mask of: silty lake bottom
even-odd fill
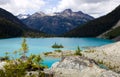
[[[54,51],[54,49],[50,47],[55,43],[61,44],[65,47],[61,50],[76,50],[78,46],[82,48],[85,47],[101,46],[102,45],[113,43],[115,41],[110,40],[95,38],[26,38],[28,46],[29,46],[29,50],[27,54],[29,56],[31,54],[40,54],[44,52],[47,52]],[[0,54],[1,58],[3,56],[5,56],[5,52],[8,52],[13,53],[13,51],[20,49],[22,41],[23,38],[10,38],[8,39],[0,39]],[[49,67],[55,62],[59,61],[61,59],[59,58],[45,57],[41,57],[43,58],[43,64],[48,66]],[[17,57],[17,56],[13,54],[9,56],[16,57]]]

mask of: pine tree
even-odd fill
[[[28,46],[26,42],[26,39],[24,38],[22,43],[21,46],[23,48],[21,48],[23,52],[23,56],[25,57],[27,52],[28,52]]]

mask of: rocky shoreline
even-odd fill
[[[46,71],[44,71],[45,73],[50,74],[54,77],[120,77],[120,74],[118,74],[109,70],[99,68],[98,65],[97,66],[93,59],[89,59],[85,57],[75,56],[69,56],[67,57],[66,58],[59,62],[54,63],[51,68]]]
[[[73,57],[73,52],[71,50],[72,54],[72,55],[66,56],[66,57],[63,61],[55,63],[51,68],[52,69],[48,69],[51,71],[56,73],[54,74],[57,75],[54,77],[58,77],[57,76],[62,77],[120,77],[120,52],[119,53],[120,47],[120,42],[116,42],[114,43],[98,47],[88,49],[83,52],[82,51],[83,57],[81,58],[83,62],[82,62],[78,60],[78,57],[74,56]],[[90,58],[90,60],[94,60],[93,63],[93,68],[90,70],[86,69],[88,70],[83,69],[84,72],[83,72],[76,70],[76,69],[81,69],[79,68],[82,66],[78,64],[81,63],[85,64],[84,63],[84,60],[87,61],[89,61]],[[100,68],[97,64],[103,64],[106,68],[107,66],[108,70]],[[53,54],[52,52],[49,56],[53,56],[54,55],[50,55]],[[85,59],[82,58],[84,57],[88,58],[86,60]],[[72,61],[73,58],[75,61],[71,62],[69,61]],[[93,73],[89,75],[89,72],[91,72]],[[57,57],[60,57],[60,55],[58,56],[57,54]],[[66,65],[67,63],[68,61],[68,65]],[[65,74],[65,71],[68,72],[66,73]],[[66,55],[66,53],[63,54]],[[64,69],[64,72],[61,72],[63,71]],[[75,62],[76,61],[77,61],[77,63]],[[79,67],[76,66],[81,66]],[[70,74],[72,73],[73,75]],[[67,74],[68,74],[68,76],[66,75]],[[95,65],[95,69],[94,67]],[[75,69],[75,67],[77,68]],[[95,70],[97,71],[94,71]],[[92,72],[93,71],[95,72]],[[84,76],[83,74],[84,73]],[[97,74],[99,75],[96,75]]]
[[[82,52],[83,56],[87,57],[88,58],[93,59],[97,62],[101,64],[103,64],[110,69],[116,72],[120,73],[120,59],[119,61],[120,57],[120,51],[119,53],[120,47],[120,42],[116,42],[114,43],[98,47],[96,47],[85,50]],[[57,58],[59,57],[60,59],[62,52],[64,56],[64,57],[69,56],[73,56],[75,52],[76,51],[65,51],[61,52],[52,52],[49,54],[45,56],[52,57],[56,57],[54,58],[58,57]]]
[[[55,52],[57,51],[43,53],[45,56],[50,57],[60,58],[62,55],[65,56],[70,56],[74,55],[75,51],[69,50],[65,50],[67,51]]]
[[[85,52],[83,52],[84,56],[89,57],[87,58],[93,59],[97,62],[99,62],[105,65],[112,70],[116,72],[120,73],[120,59],[119,61],[120,57],[120,50],[119,52],[120,48],[120,42],[116,42],[111,44],[110,44],[99,47],[93,48],[92,50],[88,50]]]

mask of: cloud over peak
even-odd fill
[[[119,5],[120,1],[116,0],[63,0],[59,1],[58,5],[55,7],[51,9],[48,10],[52,12],[61,11],[65,9],[70,8],[74,11],[82,11],[95,17],[98,17],[106,14],[113,10],[113,9]]]
[[[40,10],[41,7],[45,5],[45,4],[44,0],[0,0],[0,7],[1,7],[11,12],[16,15],[20,13],[25,13],[34,12]]]
[[[1,7],[11,12],[16,15],[22,13],[29,13],[31,14],[37,11],[42,11],[48,13],[59,12],[64,10],[70,8],[74,11],[82,11],[95,17],[98,17],[106,14],[113,10],[113,9],[119,5],[120,1],[120,0],[0,0],[0,7]]]

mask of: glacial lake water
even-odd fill
[[[35,54],[40,54],[44,52],[54,51],[54,49],[50,47],[55,43],[55,42],[59,44],[61,44],[65,47],[61,50],[76,50],[77,46],[80,46],[81,48],[86,47],[100,46],[103,45],[113,43],[114,41],[102,39],[96,38],[25,38],[27,39],[27,43],[29,47],[29,50],[27,54],[28,55],[32,54],[30,53]],[[5,54],[5,52],[9,52],[11,53],[16,50],[20,49],[22,40],[24,38],[11,38],[7,39],[0,39],[0,56],[4,56]],[[43,57],[43,64],[47,65],[49,67],[55,62],[59,61],[61,59],[57,58],[47,57]],[[12,54],[11,56],[16,57],[18,57]]]

